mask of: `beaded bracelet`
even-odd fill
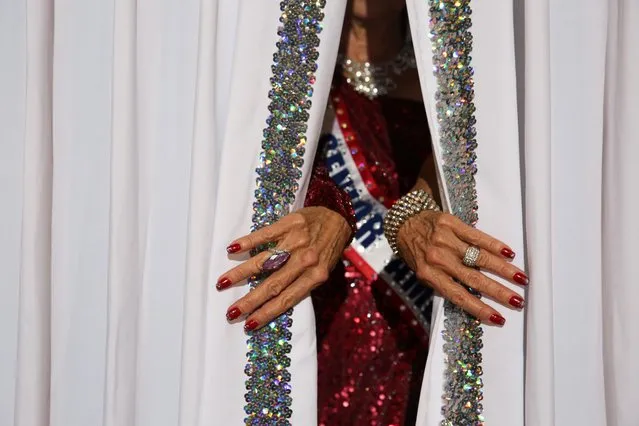
[[[395,254],[399,254],[397,246],[397,235],[401,226],[410,218],[425,210],[437,211],[441,210],[437,203],[429,193],[423,190],[415,190],[401,197],[387,212],[384,219],[384,233],[388,241],[390,246]]]

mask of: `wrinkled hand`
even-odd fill
[[[336,265],[350,237],[352,231],[347,222],[341,215],[323,207],[306,207],[284,217],[276,223],[235,240],[226,250],[230,253],[243,253],[268,243],[277,243],[276,249],[286,250],[291,253],[288,262],[265,279],[262,283],[231,306],[227,312],[227,317],[230,321],[246,315],[245,329],[249,331],[262,327],[297,304],[315,288],[327,280],[330,272]],[[223,274],[218,281],[217,288],[222,290],[260,273],[262,265],[273,254],[265,250]]]
[[[528,279],[525,273],[510,263],[515,254],[508,246],[496,239],[478,230],[467,225],[455,216],[446,213],[431,211],[425,211],[405,221],[398,233],[398,248],[405,261],[414,270],[421,281],[428,284],[445,298],[480,320],[502,326],[506,321],[498,312],[467,291],[456,279],[485,296],[511,308],[522,309],[525,301],[517,293],[483,274],[480,270],[488,271],[519,285],[528,285]],[[471,244],[481,249],[476,268],[467,267],[462,262],[465,252]]]

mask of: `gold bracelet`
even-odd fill
[[[437,203],[429,193],[423,190],[415,190],[401,197],[387,212],[384,219],[384,233],[388,241],[390,246],[395,254],[399,254],[397,246],[397,235],[402,225],[410,218],[425,210],[437,211],[441,210]]]

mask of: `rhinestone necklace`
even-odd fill
[[[385,95],[396,88],[397,85],[394,79],[407,70],[416,68],[416,62],[412,43],[409,37],[400,51],[394,59],[380,64],[373,64],[369,62],[360,63],[353,60],[342,55],[338,59],[342,68],[342,72],[348,84],[358,93],[372,99]]]

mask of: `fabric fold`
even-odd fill
[[[140,254],[140,243],[137,224],[139,216],[139,177],[137,171],[140,153],[136,140],[137,132],[137,77],[136,68],[137,42],[137,2],[133,0],[115,0],[112,25],[113,37],[113,54],[111,88],[111,119],[109,247],[108,293],[106,350],[104,415],[103,422],[104,426],[132,425],[135,417],[136,393],[129,380],[137,374],[137,341],[140,298],[140,284],[142,261]]]
[[[24,87],[24,118],[20,120],[24,128],[23,140],[24,148],[22,167],[22,212],[20,255],[20,266],[17,335],[18,342],[15,381],[15,410],[13,422],[17,425],[45,425],[49,422],[50,374],[52,297],[51,293],[52,195],[53,156],[52,123],[53,82],[52,78],[53,54],[53,12],[51,3],[47,1],[29,2],[25,9],[26,61]]]

